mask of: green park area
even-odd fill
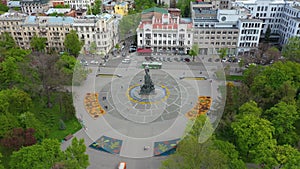
[[[62,141],[67,135],[75,133],[82,128],[75,115],[75,110],[73,103],[72,93],[66,89],[72,84],[73,72],[75,70],[76,81],[75,82],[78,86],[85,79],[88,72],[81,65],[73,55],[78,55],[78,50],[70,50],[73,54],[65,53],[61,55],[54,53],[45,52],[45,39],[36,36],[32,39],[31,44],[32,50],[24,50],[17,47],[12,37],[6,33],[0,34],[0,71],[0,127],[0,157],[0,168],[50,168],[57,165],[63,166],[66,168],[74,168],[81,166],[84,168],[88,166],[88,157],[85,153],[85,146],[83,140],[72,139],[72,144],[67,150],[63,151],[59,148]],[[82,164],[78,164],[78,160],[84,160]],[[78,149],[76,155],[73,149]],[[68,37],[72,39],[72,33]],[[75,40],[68,40],[73,43]]]

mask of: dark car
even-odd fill
[[[186,61],[184,62],[190,62],[190,59],[188,58],[183,59]]]

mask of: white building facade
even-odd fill
[[[265,37],[264,36],[269,26],[271,30],[272,36],[279,39],[279,43],[282,45],[286,43],[290,37],[296,36],[300,36],[299,27],[300,13],[299,15],[300,9],[300,3],[296,1],[274,0],[254,0],[244,1],[238,0],[235,2],[233,2],[233,6],[242,6],[248,8],[251,12],[252,16],[262,21],[262,28],[261,37]]]
[[[137,29],[137,44],[138,48],[143,48],[141,49],[150,48],[154,51],[152,52],[177,53],[186,53],[192,48],[193,42],[193,27],[191,21],[182,19],[178,16],[171,15],[167,10],[161,8],[157,10],[157,8],[152,11],[150,9],[146,12],[142,13],[142,15],[147,15],[150,20],[146,19],[142,20]]]
[[[24,13],[29,14],[38,13],[42,13],[48,10],[49,4],[48,5],[49,0],[20,0],[21,10]]]
[[[94,0],[64,0],[64,4],[69,4],[72,9],[78,10],[83,9],[87,10],[90,5],[91,8],[94,4]]]

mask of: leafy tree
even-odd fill
[[[101,12],[101,4],[102,4],[101,0],[95,0],[94,5],[92,8],[92,14],[95,15],[102,13]]]
[[[241,115],[250,114],[254,115],[259,117],[262,113],[262,109],[258,107],[257,103],[251,100],[251,101],[248,102],[243,104],[239,109],[239,112]]]
[[[9,9],[10,8],[5,5],[1,3],[0,4],[0,11],[7,12],[8,12]]]
[[[155,2],[155,0],[136,0],[135,3],[135,7],[134,12],[135,14],[138,13],[142,12],[142,10],[150,8],[157,6]],[[131,12],[133,12],[132,10]]]
[[[9,50],[7,49],[15,48],[16,46],[15,40],[13,38],[9,33],[5,32],[1,34],[0,37],[0,43],[1,51],[4,51],[1,49]]]
[[[45,138],[48,132],[48,130],[46,126],[40,121],[36,118],[34,114],[29,112],[25,112],[19,116],[20,125],[25,129],[33,128],[35,130],[35,134],[34,132],[35,138],[38,138],[36,139],[41,140]]]
[[[19,65],[18,67],[17,61],[15,58],[11,57],[7,57],[4,61],[0,63],[0,68],[1,72],[0,77],[1,86],[0,88],[4,89],[7,88],[11,88],[18,84],[23,83],[23,79],[20,72],[18,71],[19,69]]]
[[[300,161],[300,152],[296,149],[292,147],[289,145],[281,145],[276,147],[276,151],[275,155],[277,162],[278,160],[279,168],[288,169],[293,169],[300,168],[299,159]]]
[[[117,43],[115,46],[115,47],[117,50],[118,52],[120,48],[120,45]]]
[[[265,34],[265,42],[269,43],[268,42],[270,41],[271,29],[269,25],[268,27]]]
[[[119,28],[118,26],[120,36],[120,40],[124,40],[124,39],[128,38],[129,34],[131,37],[137,31],[135,31],[137,28],[139,24],[141,19],[141,15],[139,14],[133,14],[131,15],[123,16],[119,23]]]
[[[184,17],[189,17],[190,15],[190,2],[193,0],[178,0],[177,5],[176,3],[176,7],[180,9],[181,11],[181,15]]]
[[[64,111],[63,118],[64,120],[68,120],[72,118],[73,116],[74,118],[75,112],[75,108],[73,104],[73,99],[71,93],[63,93],[62,98],[62,103]]]
[[[267,110],[266,110],[264,114],[269,121],[272,122],[273,126],[275,127],[275,131],[274,135],[277,140],[278,143],[282,145],[285,144],[295,145],[298,139],[295,129],[295,125],[296,121],[300,119],[299,112],[298,114],[296,105],[292,104],[288,104],[284,102],[280,102],[273,107]]]
[[[0,138],[3,138],[4,137],[14,128],[20,127],[19,123],[16,117],[14,116],[10,113],[0,113]]]
[[[34,135],[35,130],[31,128],[29,128],[25,130],[22,128],[14,128],[11,132],[6,135],[1,141],[2,146],[15,150],[19,150],[22,147],[30,146],[35,144],[36,142]]]
[[[189,125],[188,127],[193,127],[186,130],[191,132],[178,144],[177,148],[176,153],[172,155],[166,160],[162,162],[161,169],[179,169],[202,168],[227,168],[227,159],[226,155],[219,150],[213,143],[213,140],[208,137],[212,134],[211,128],[212,128],[208,118],[204,115],[200,115],[202,116],[197,117],[193,126]],[[206,139],[200,138],[205,137]]]
[[[282,52],[282,54],[286,59],[300,63],[300,37],[294,36],[296,37],[291,37],[288,41],[288,43],[284,45]]]
[[[228,48],[222,48],[218,51],[219,53],[219,55],[221,59],[222,59],[226,57],[228,52]]]
[[[77,62],[74,69],[73,77],[72,82],[74,86],[79,85],[86,79],[88,72],[88,70],[85,70],[83,66],[78,62]]]
[[[0,91],[0,103],[2,103],[2,105],[0,107],[0,113],[11,113],[15,115],[17,115],[23,112],[24,112],[28,111],[32,104],[32,99],[31,101],[30,95],[19,89],[15,88],[13,89],[9,89]]]
[[[92,42],[90,46],[90,48],[89,52],[93,55],[95,55],[97,52],[97,47],[96,42]]]
[[[227,159],[228,168],[231,169],[246,169],[246,166],[244,162],[240,159],[239,158],[239,153],[235,148],[235,147],[232,143],[225,141],[218,140],[214,140],[214,143],[213,143],[216,147],[216,148],[226,155]]]
[[[265,152],[260,152],[260,154],[265,153],[270,153],[267,151],[271,146],[276,144],[276,142],[273,138],[272,133],[273,133],[275,129],[274,128],[269,121],[261,118],[254,114],[246,114],[241,117],[235,122],[232,123],[232,127],[235,135],[238,148],[242,156],[245,160],[248,160],[255,159],[259,151],[264,151],[265,149]],[[261,163],[264,160],[260,160]]]
[[[189,52],[189,54],[192,58],[193,63],[195,59],[195,56],[197,56],[199,52],[199,48],[198,44],[193,44],[192,48]]]
[[[281,55],[281,53],[278,48],[277,48],[273,46],[269,48],[268,48],[266,52],[264,53],[267,58],[266,63],[270,63],[272,59],[273,60],[278,61]]]
[[[244,71],[243,76],[243,84],[244,84],[250,89],[252,85],[255,81],[255,77],[256,77],[261,74],[261,73],[264,69],[264,67],[260,66],[249,66],[249,68]]]
[[[66,149],[64,153],[65,159],[64,163],[66,169],[84,169],[88,167],[89,165],[89,159],[87,154],[85,154],[86,150],[86,147],[83,139],[80,139],[78,142],[77,138],[75,138],[72,140],[72,144]]]
[[[91,15],[92,13],[92,9],[90,5],[88,5],[87,10],[87,15]]]
[[[64,42],[65,47],[70,54],[76,57],[78,56],[83,44],[79,39],[76,31],[75,30],[71,30],[69,34],[67,34]]]
[[[46,45],[47,39],[43,37],[39,37],[35,35],[34,35],[30,42],[30,45],[33,50],[40,52],[44,52]]]
[[[50,168],[57,162],[61,161],[63,158],[63,154],[61,150],[60,149],[60,144],[57,140],[45,139],[39,144],[34,144],[36,145],[21,148],[19,151],[15,151],[11,156],[11,161],[10,159],[9,165],[11,169],[18,169],[23,168],[21,169],[44,168]]]
[[[59,59],[56,63],[57,66],[60,71],[66,76],[67,80],[67,82],[71,82],[71,81],[74,71],[77,61],[76,58],[65,53],[62,55],[61,55]]]
[[[0,169],[4,169],[4,167],[1,163],[1,159],[0,161]],[[3,157],[0,151],[0,159]]]
[[[37,55],[32,55],[32,59],[35,64],[35,66],[39,75],[39,78],[41,82],[42,91],[41,92],[43,96],[46,96],[47,100],[47,106],[48,108],[52,107],[52,104],[50,98],[51,94],[63,85],[68,80],[62,72],[61,72],[56,64],[60,56],[56,55],[52,55],[42,54],[43,55],[35,56]]]

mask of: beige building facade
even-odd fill
[[[109,52],[118,42],[118,22],[112,15],[106,14],[96,17],[97,16],[79,18],[65,17],[29,16],[24,15],[26,14],[14,13],[6,13],[0,16],[0,33],[6,32],[10,33],[20,47],[26,49],[30,49],[30,42],[33,36],[36,35],[47,39],[46,45],[46,49],[48,52],[53,51],[60,52],[64,51],[64,41],[67,34],[72,30],[76,30],[79,38],[84,42],[83,51],[88,53],[92,42],[95,42],[97,47],[97,52],[105,54]]]

